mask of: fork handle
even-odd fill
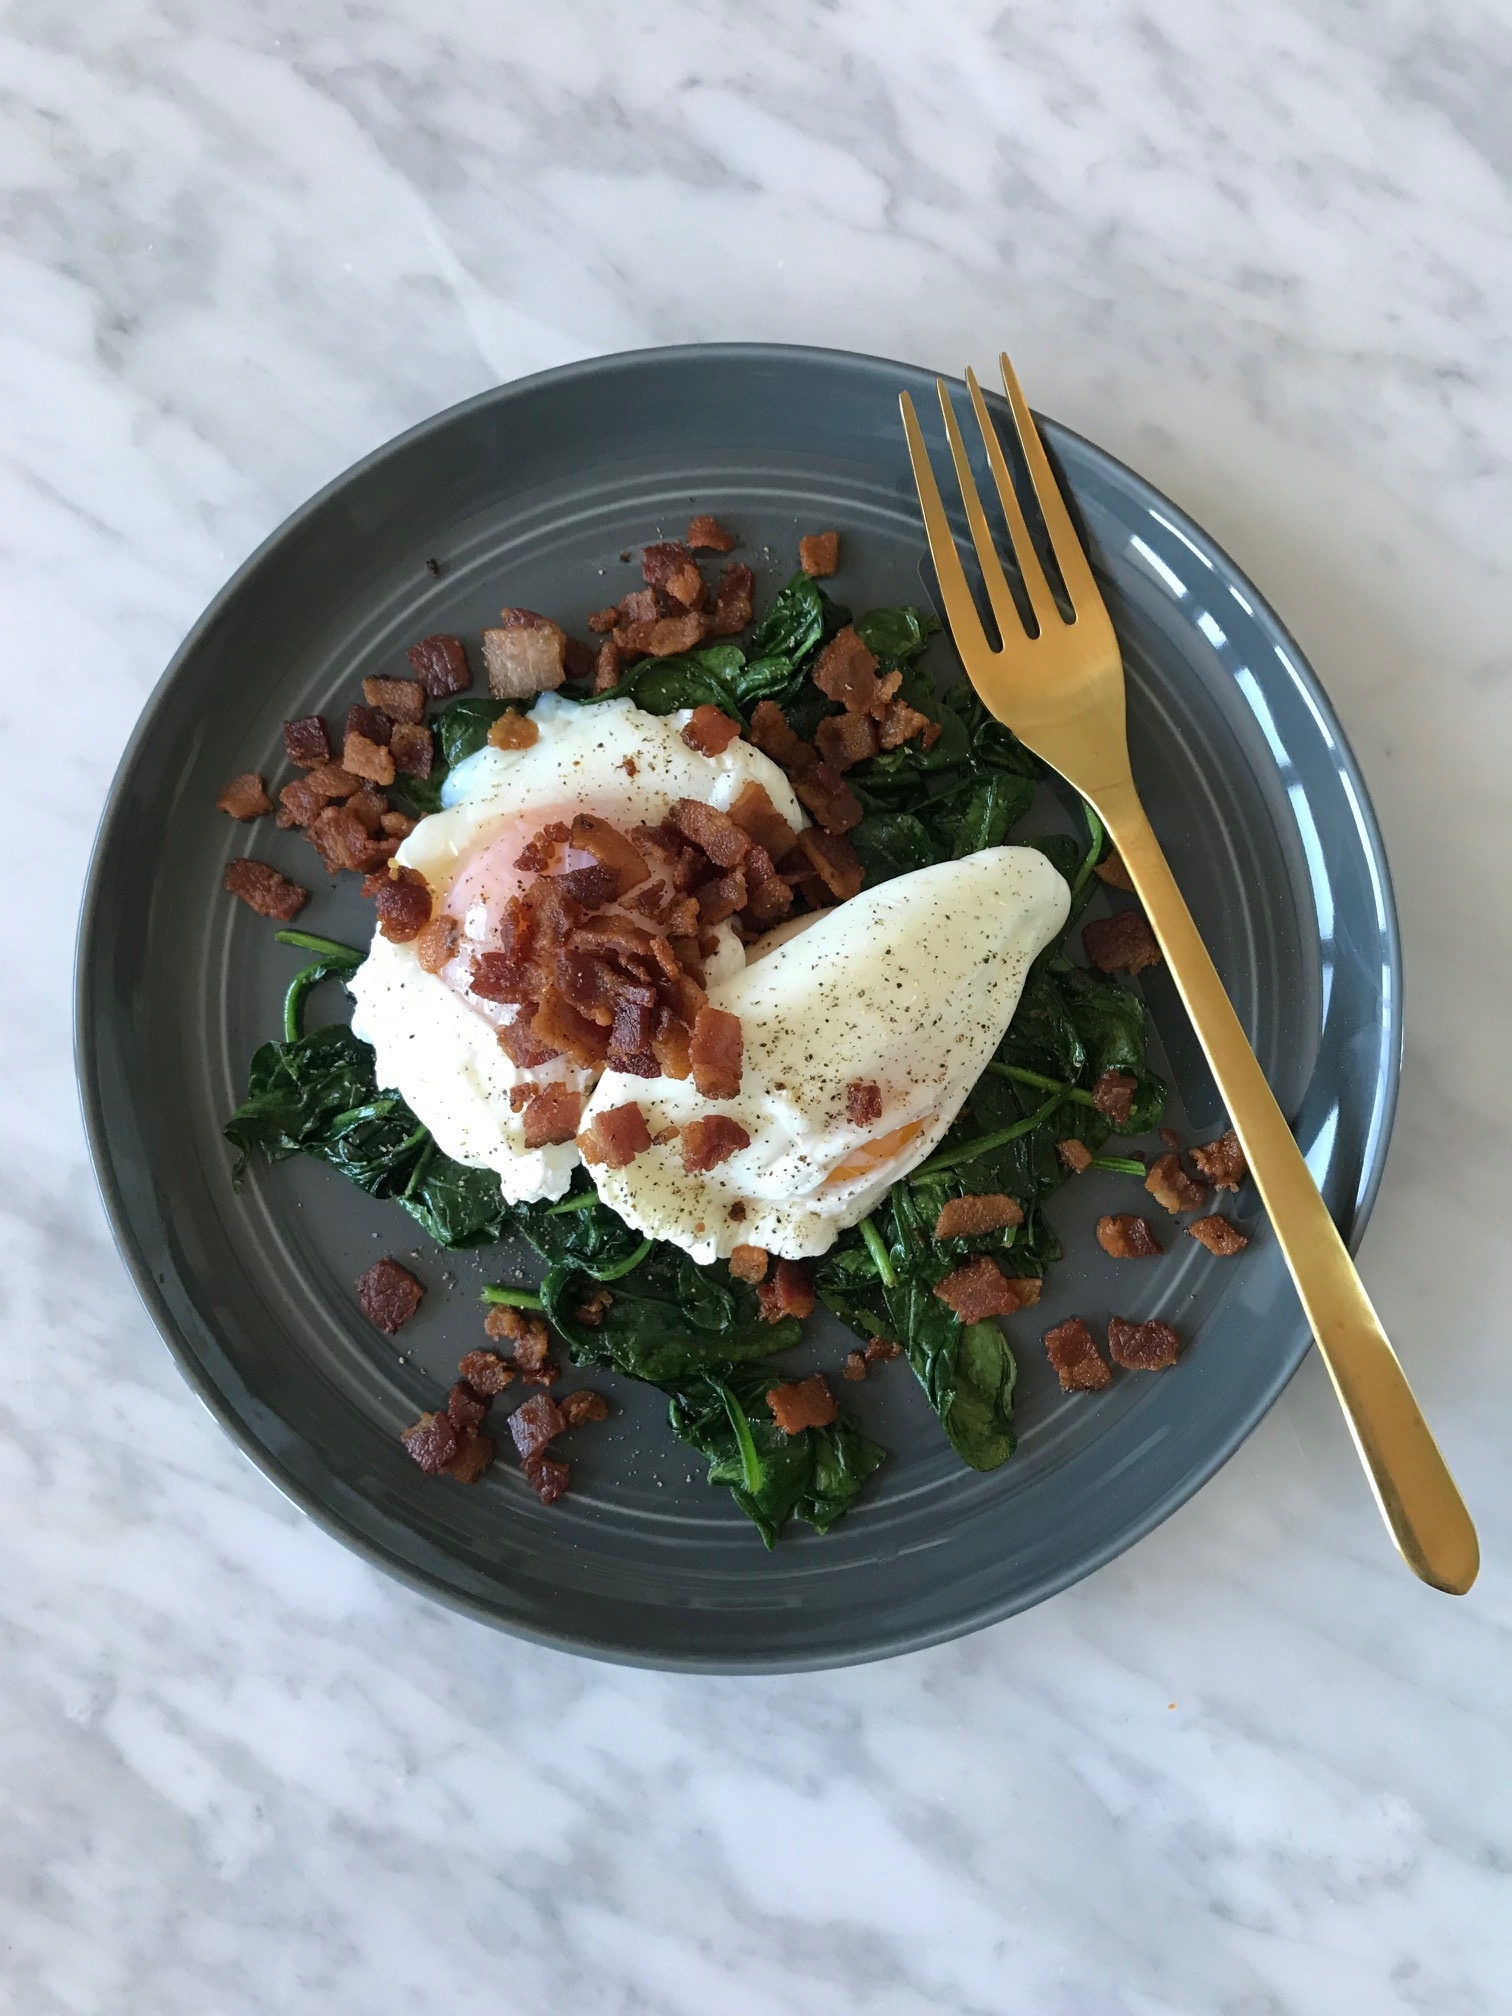
[[[1129,872],[1217,1082],[1388,1528],[1408,1565],[1425,1581],[1446,1592],[1464,1594],[1477,1576],[1479,1552],[1475,1528],[1352,1261],[1247,1039],[1131,782],[1099,795],[1094,804]]]

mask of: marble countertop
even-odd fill
[[[124,0],[76,9],[21,0],[1,33],[0,575],[10,656],[9,903],[19,942],[4,964],[3,1384],[0,1388],[0,2005],[23,2016],[575,2012],[575,2016],[832,2016],[844,2011],[1117,2016],[1500,2012],[1512,2004],[1506,1313],[1512,813],[1512,183],[1506,38],[1475,0],[1353,8],[1115,0],[1101,6],[670,0],[656,10],[374,1]],[[840,345],[956,368],[1008,341],[1037,403],[1132,463],[1197,516],[1269,592],[1325,679],[1365,766],[1394,862],[1408,961],[1410,1039],[1397,1137],[1362,1267],[1481,1524],[1487,1567],[1464,1602],[1420,1588],[1391,1555],[1316,1360],[1215,1482],[1138,1548],[1040,1610],[956,1645],[863,1670],[752,1682],[616,1671],[506,1640],[386,1581],[296,1514],[217,1430],[157,1342],[110,1244],[81,1141],[68,1037],[72,933],[90,835],[119,750],[164,661],[221,580],[305,496],[397,430],[496,381],[604,349],[735,336]],[[63,733],[43,695],[72,694]]]

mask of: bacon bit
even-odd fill
[[[682,740],[692,749],[711,757],[719,756],[740,733],[740,724],[713,703],[703,703],[696,707],[681,732]]]
[[[569,842],[570,828],[566,823],[558,821],[548,824],[537,831],[516,858],[514,865],[520,870],[533,874],[547,873],[553,868],[561,849]]]
[[[717,637],[736,635],[750,623],[753,614],[754,572],[743,563],[729,562],[723,570],[715,593],[714,607],[707,620],[708,634]]]
[[[362,1312],[374,1325],[387,1334],[394,1334],[415,1314],[425,1291],[418,1279],[391,1257],[383,1257],[371,1265],[359,1278],[356,1284],[357,1299]]]
[[[828,578],[837,571],[839,556],[839,535],[837,530],[802,536],[798,548],[800,569],[813,578]]]
[[[752,1244],[738,1244],[733,1248],[729,1258],[729,1271],[734,1278],[752,1285],[762,1282],[767,1275],[770,1259],[767,1249]]]
[[[769,927],[790,911],[794,901],[792,888],[778,872],[765,848],[754,843],[742,867],[748,891],[747,920],[759,931]]]
[[[535,1036],[531,1026],[535,1004],[525,1004],[511,1021],[499,1027],[497,1039],[501,1048],[519,1070],[532,1070],[552,1061],[560,1055],[559,1051]]]
[[[392,809],[384,812],[381,816],[380,823],[381,831],[385,836],[402,840],[412,834],[419,821],[405,814]]]
[[[582,1101],[580,1093],[564,1085],[553,1083],[541,1087],[525,1107],[523,1116],[524,1142],[527,1151],[573,1141],[580,1121]]]
[[[423,779],[429,777],[434,763],[434,741],[431,731],[423,725],[400,723],[394,727],[389,748],[397,775]]]
[[[390,856],[398,842],[377,840],[368,830],[361,817],[348,804],[333,804],[327,806],[308,827],[306,836],[321,856],[328,870],[333,873],[345,871],[367,874],[377,870]]]
[[[382,816],[389,803],[383,793],[365,784],[346,801],[349,809],[370,836],[375,837],[380,833]]]
[[[465,1354],[458,1364],[458,1374],[477,1392],[488,1397],[496,1396],[512,1383],[516,1375],[514,1369],[508,1365],[494,1352],[478,1349]]]
[[[225,870],[223,885],[226,890],[246,903],[260,915],[288,923],[308,901],[309,891],[286,878],[270,866],[249,858],[241,857],[232,861]]]
[[[651,1138],[642,1107],[633,1101],[597,1114],[576,1140],[584,1162],[613,1169],[627,1167],[637,1156],[651,1147]]]
[[[1050,1362],[1057,1374],[1061,1388],[1066,1392],[1099,1390],[1111,1384],[1112,1371],[1099,1353],[1089,1328],[1081,1318],[1072,1317],[1046,1332],[1043,1341]]]
[[[881,1335],[874,1335],[867,1343],[864,1354],[868,1363],[883,1362],[899,1357],[902,1353],[902,1347],[893,1340]]]
[[[465,1484],[472,1484],[478,1481],[495,1460],[496,1446],[493,1438],[472,1427],[460,1432],[456,1452],[444,1466],[444,1473],[454,1481]]]
[[[320,791],[313,787],[307,778],[299,778],[282,787],[276,824],[282,829],[309,826],[329,801]]]
[[[1017,1200],[1003,1193],[985,1193],[948,1200],[939,1213],[935,1228],[935,1237],[939,1240],[981,1235],[1007,1227],[1018,1227],[1024,1223],[1024,1212]]]
[[[649,629],[642,642],[642,650],[654,657],[676,655],[694,649],[709,632],[710,619],[699,611],[690,610],[683,614],[659,618]]]
[[[726,1115],[713,1115],[687,1123],[681,1130],[681,1156],[684,1172],[690,1174],[706,1173],[725,1161],[736,1152],[750,1146],[750,1135],[740,1124]]]
[[[375,902],[380,932],[390,942],[407,943],[416,939],[432,918],[432,901],[430,889],[424,876],[412,868],[400,867],[395,879],[386,878],[376,893]]]
[[[341,766],[352,775],[368,779],[382,787],[394,782],[396,774],[395,758],[387,744],[373,739],[359,730],[349,729],[345,737]]]
[[[422,968],[431,973],[438,973],[455,955],[460,935],[459,925],[456,918],[444,914],[434,917],[414,941],[415,955]]]
[[[960,1323],[972,1323],[1015,1312],[1024,1305],[1020,1293],[1003,1274],[995,1259],[989,1255],[981,1255],[957,1268],[935,1287],[934,1294],[952,1308]]]
[[[794,792],[820,827],[832,834],[845,834],[860,823],[864,809],[838,771],[832,765],[816,757],[812,766],[793,778]]]
[[[571,847],[591,854],[598,863],[614,874],[616,895],[621,897],[646,881],[650,873],[647,862],[637,847],[608,821],[595,815],[583,813],[576,816],[571,825],[569,840]]]
[[[527,1481],[545,1506],[551,1505],[570,1487],[571,1471],[567,1463],[541,1455],[523,1459],[521,1467]]]
[[[691,1075],[690,1037],[688,1029],[679,1021],[669,1021],[665,1027],[659,1026],[652,1040],[652,1050],[662,1074],[675,1080],[684,1081]]]
[[[536,1040],[567,1056],[574,1063],[590,1069],[606,1062],[609,1051],[609,1038],[603,1027],[578,1011],[555,986],[546,989],[531,1022],[531,1032]]]
[[[614,1298],[606,1288],[598,1286],[578,1304],[573,1312],[575,1320],[586,1327],[594,1328],[601,1327]]]
[[[847,1354],[842,1367],[842,1377],[848,1381],[863,1381],[867,1375],[867,1359],[860,1349],[853,1349]]]
[[[613,641],[627,659],[645,655],[647,640],[660,615],[658,599],[654,589],[647,587],[627,593],[618,606],[616,625],[612,632]]]
[[[534,1002],[535,978],[507,954],[495,951],[486,951],[474,955],[469,971],[468,990],[479,999],[499,1003],[521,1006]]]
[[[835,901],[842,902],[858,894],[866,877],[864,867],[852,844],[840,835],[807,827],[798,835],[798,847]]]
[[[1236,1192],[1247,1175],[1247,1162],[1236,1132],[1231,1128],[1212,1143],[1192,1147],[1191,1158],[1201,1174],[1214,1188]]]
[[[1134,893],[1134,885],[1120,854],[1115,850],[1111,850],[1092,870],[1106,886],[1128,893]]]
[[[656,1061],[651,1046],[658,1020],[658,1004],[654,987],[624,983],[615,1001],[609,1048],[610,1067],[634,1075],[649,1077],[658,1076]]]
[[[382,712],[394,724],[417,724],[424,720],[426,692],[418,681],[369,676],[362,681],[364,700],[369,707]]]
[[[509,1429],[517,1451],[522,1460],[538,1454],[562,1431],[564,1424],[559,1406],[546,1392],[531,1396],[508,1417]]]
[[[1115,1258],[1137,1258],[1159,1256],[1164,1250],[1155,1237],[1148,1220],[1136,1214],[1112,1214],[1100,1217],[1095,1228],[1098,1242],[1105,1252]]]
[[[1132,975],[1161,962],[1162,954],[1143,910],[1129,909],[1083,926],[1082,945],[1091,964],[1104,973],[1124,971]]]
[[[727,814],[697,800],[684,798],[674,802],[669,815],[670,824],[696,846],[718,867],[727,869],[739,865],[750,845],[750,838]]]
[[[1198,1209],[1206,1199],[1207,1190],[1205,1185],[1196,1181],[1183,1169],[1179,1156],[1173,1152],[1166,1152],[1152,1163],[1146,1177],[1145,1188],[1167,1211],[1175,1215]]]
[[[567,893],[587,912],[599,910],[614,900],[616,889],[616,879],[612,871],[597,862],[577,868],[557,870],[554,878]]]
[[[1159,1137],[1166,1148],[1173,1151],[1179,1151],[1181,1147],[1180,1135],[1174,1129],[1162,1126],[1159,1131]]]
[[[738,868],[704,885],[697,891],[699,918],[702,925],[711,928],[744,909],[748,900],[748,886],[744,872]]]
[[[764,1321],[774,1323],[788,1316],[805,1319],[812,1314],[817,1300],[811,1270],[805,1263],[778,1257],[772,1273],[759,1284],[757,1289],[759,1312]]]
[[[506,608],[500,612],[500,625],[482,632],[482,649],[490,694],[496,699],[509,700],[522,699],[560,687],[566,676],[566,634],[558,624],[536,612],[521,608]]]
[[[357,701],[348,708],[344,732],[347,736],[356,733],[385,748],[391,739],[393,723],[380,711]]]
[[[538,1317],[507,1304],[489,1305],[485,1314],[484,1329],[489,1338],[505,1338],[519,1345],[532,1336],[533,1327],[540,1330],[540,1350],[543,1355],[550,1344],[545,1323]]]
[[[690,1043],[690,1063],[696,1089],[703,1098],[718,1100],[733,1098],[740,1090],[743,1059],[743,1034],[738,1016],[705,1004],[698,1011],[692,1027]]]
[[[769,793],[761,783],[753,780],[745,782],[729,810],[729,818],[775,861],[784,857],[796,844],[797,832],[777,809]]]
[[[1113,1316],[1108,1323],[1108,1346],[1113,1362],[1124,1369],[1154,1371],[1176,1363],[1180,1345],[1178,1335],[1171,1327],[1158,1320],[1135,1323]]]
[[[618,684],[621,676],[622,660],[620,648],[612,637],[606,637],[599,646],[593,662],[592,692],[596,695],[610,691]],[[633,768],[629,774],[635,775]]]
[[[347,771],[336,762],[321,763],[311,769],[303,781],[320,794],[323,800],[331,801],[349,798],[363,788],[363,780]]]
[[[682,542],[668,541],[645,546],[642,556],[642,572],[646,583],[660,594],[689,610],[700,607],[704,599],[705,590],[702,577],[689,549]]]
[[[877,724],[866,714],[841,713],[823,719],[814,734],[819,757],[840,773],[876,755],[879,747]]]
[[[838,1405],[822,1374],[815,1374],[805,1380],[780,1385],[768,1391],[766,1398],[776,1424],[786,1435],[795,1435],[807,1429],[827,1426],[838,1417]]]
[[[462,641],[453,635],[435,634],[422,639],[408,649],[407,657],[417,681],[432,699],[441,699],[467,690],[472,685],[472,676]]]
[[[539,739],[539,727],[532,717],[509,706],[490,727],[487,738],[489,745],[499,749],[520,750],[533,746]]]
[[[1119,1127],[1130,1119],[1134,1094],[1137,1089],[1137,1078],[1131,1074],[1109,1069],[1102,1074],[1092,1089],[1091,1095],[1094,1109]]]
[[[584,1388],[565,1395],[558,1404],[564,1430],[570,1430],[591,1422],[599,1422],[608,1418],[609,1404],[605,1396],[593,1389]]]
[[[700,513],[692,518],[689,525],[686,540],[687,547],[695,551],[730,552],[738,542],[736,536],[721,525],[714,516]]]
[[[1091,1165],[1094,1158],[1091,1150],[1081,1141],[1069,1138],[1056,1143],[1057,1153],[1064,1166],[1073,1174],[1083,1173]]]
[[[879,739],[882,750],[895,750],[918,735],[926,750],[932,747],[942,732],[941,724],[900,698],[892,698],[880,720]]]
[[[1218,1257],[1232,1257],[1247,1247],[1250,1239],[1221,1214],[1213,1214],[1198,1220],[1186,1228],[1187,1233]]]
[[[408,1453],[426,1475],[440,1474],[456,1453],[459,1439],[455,1428],[445,1413],[422,1412],[419,1419],[401,1433],[400,1440]]]
[[[533,1095],[533,1087],[528,1083],[518,1083],[509,1088],[509,1104],[511,1112],[520,1113]]]
[[[284,744],[289,761],[299,767],[307,769],[330,762],[332,751],[324,720],[318,714],[285,721],[282,727]]]
[[[273,806],[265,788],[263,779],[259,773],[244,773],[229,781],[216,800],[217,808],[237,821],[248,821],[272,812]]]
[[[758,702],[751,715],[750,738],[754,745],[792,776],[802,773],[818,760],[814,748],[794,731],[774,701],[764,699]]]
[[[612,631],[620,619],[620,611],[618,605],[611,605],[589,615],[587,619],[587,628],[595,634],[606,634]]]
[[[459,1431],[479,1428],[488,1412],[488,1400],[465,1380],[458,1380],[451,1389],[446,1404],[446,1414]]]
[[[846,1115],[850,1125],[865,1126],[881,1117],[883,1102],[880,1087],[876,1081],[855,1080],[846,1086]]]
[[[877,698],[876,658],[853,627],[848,625],[829,640],[819,655],[812,674],[813,683],[826,697],[841,704],[848,712],[868,714]]]

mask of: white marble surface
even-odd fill
[[[1500,2012],[1512,2005],[1507,1456],[1509,855],[1512,851],[1512,177],[1505,12],[1490,4],[1021,4],[668,0],[659,6],[249,0],[17,0],[0,38],[0,541],[10,729],[3,1202],[5,1378],[0,1386],[0,2007],[27,2016],[571,2012],[1107,2016]],[[753,1683],[616,1672],[509,1642],[387,1583],[295,1515],[210,1423],[148,1327],[104,1232],[76,1118],[68,1033],[72,926],[90,832],[119,748],[163,661],[224,575],[303,496],[401,427],[496,380],[606,348],[737,335],[839,344],[954,366],[1009,340],[1037,402],[1133,462],[1195,513],[1269,590],[1330,686],[1370,778],[1394,860],[1409,960],[1411,1039],[1398,1135],[1363,1267],[1481,1522],[1488,1566],[1463,1603],[1417,1587],[1390,1555],[1315,1362],[1218,1480],[1137,1550],[1037,1612],[959,1645],[863,1671]]]

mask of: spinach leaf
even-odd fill
[[[788,1518],[797,1517],[824,1533],[850,1506],[866,1480],[884,1460],[885,1451],[865,1437],[848,1417],[841,1414],[830,1426],[787,1435],[775,1424],[765,1395],[781,1376],[762,1366],[736,1366],[722,1372],[705,1372],[678,1384],[672,1393],[668,1419],[675,1435],[709,1459],[708,1482],[727,1486],[740,1509],[753,1521],[769,1549]]]
[[[929,832],[919,818],[908,812],[868,814],[851,832],[849,837],[866,869],[866,887],[873,887],[898,875],[933,864],[938,857]]]
[[[739,708],[748,712],[761,699],[775,696],[785,690],[794,679],[794,665],[786,655],[773,653],[750,661],[731,674],[728,682],[732,694]]]
[[[790,578],[763,617],[751,629],[748,646],[753,660],[781,657],[794,667],[820,643],[825,633],[825,599],[816,581],[802,570]]]
[[[493,1243],[510,1216],[495,1171],[468,1168],[443,1155],[403,1099],[376,1087],[373,1050],[343,1025],[329,1025],[287,1042],[261,1045],[251,1062],[248,1096],[223,1130],[240,1155],[233,1180],[238,1180],[253,1148],[275,1162],[300,1151],[329,1164],[371,1195],[399,1202],[439,1244],[452,1248]]]
[[[932,614],[909,605],[876,608],[856,620],[854,626],[858,635],[885,669],[901,666],[914,658],[941,626]]]
[[[735,644],[716,644],[688,652],[643,659],[627,671],[618,684],[604,693],[587,697],[581,704],[592,705],[608,699],[629,698],[646,712],[662,715],[704,704],[713,704],[737,720],[741,719],[732,683],[745,666],[745,653]]]
[[[719,1269],[698,1266],[676,1248],[659,1242],[629,1274],[613,1277],[612,1301],[600,1324],[584,1325],[575,1313],[598,1276],[568,1257],[554,1262],[541,1286],[542,1301],[553,1323],[568,1340],[575,1364],[608,1367],[653,1384],[670,1385],[741,1360],[784,1351],[801,1340],[801,1325],[790,1317],[773,1326],[761,1321],[754,1292]]]
[[[1003,845],[1011,828],[1028,810],[1037,790],[1036,781],[1010,771],[989,773],[963,790],[941,795],[933,802],[931,823],[939,842],[951,858],[960,858],[983,849]]]
[[[440,757],[446,768],[454,768],[487,744],[489,731],[511,704],[521,711],[532,705],[530,701],[506,702],[484,696],[467,696],[450,701],[435,718],[432,724]]]
[[[992,717],[968,681],[961,679],[941,702],[942,709],[958,719],[965,738],[968,760],[973,770],[1002,770],[1037,780],[1045,774],[1043,765],[1007,728]]]
[[[543,1201],[516,1207],[513,1225],[548,1263],[566,1263],[597,1280],[615,1276],[642,1244],[640,1235],[602,1202],[582,1169],[577,1170],[570,1195],[556,1202]]]

